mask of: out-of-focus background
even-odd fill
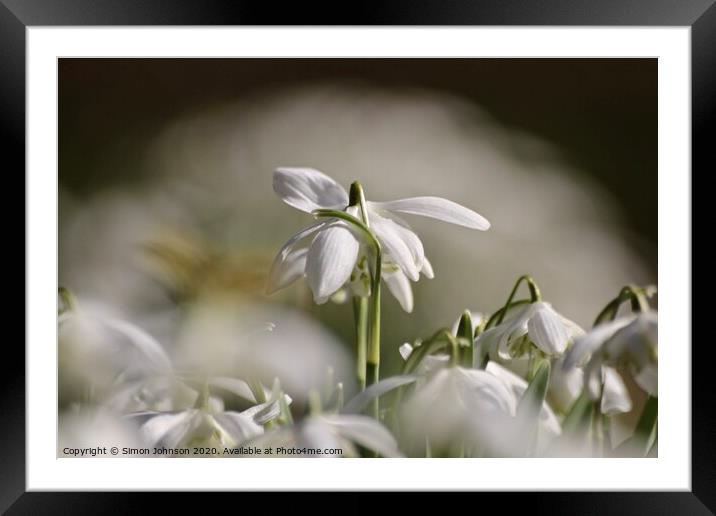
[[[399,363],[398,346],[453,322],[465,308],[489,313],[500,307],[519,274],[532,273],[555,308],[585,327],[624,283],[655,283],[657,266],[657,60],[646,59],[60,59],[59,72],[60,283],[81,297],[101,302],[171,346],[181,346],[188,335],[214,340],[216,312],[224,322],[247,306],[293,308],[324,324],[330,335],[349,349],[352,342],[352,312],[349,305],[314,306],[304,281],[268,298],[262,294],[266,273],[277,250],[294,233],[311,222],[310,217],[283,204],[272,192],[271,175],[276,166],[316,167],[345,185],[360,179],[370,200],[384,200],[421,195],[443,196],[470,207],[490,220],[492,227],[486,234],[411,217],[435,270],[435,278],[414,284],[415,311],[406,315],[390,295],[384,295],[383,373],[394,372]]]

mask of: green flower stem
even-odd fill
[[[356,376],[358,379],[358,385],[361,391],[365,390],[366,372],[366,355],[368,348],[368,297],[353,297],[353,312],[355,316],[356,330]]]
[[[371,317],[370,332],[370,337],[367,361],[369,364],[373,364],[377,367],[380,362],[380,324],[381,314],[380,307],[381,303],[380,280],[380,268],[377,268],[374,277],[370,302],[370,313]]]
[[[528,275],[523,275],[518,278],[504,306],[493,314],[488,320],[487,324],[485,325],[484,330],[488,329],[494,325],[498,325],[502,323],[509,309],[520,304],[539,302],[542,299],[540,290],[533,278]],[[513,302],[513,300],[522,282],[526,282],[530,292],[530,298]]]
[[[474,345],[481,333],[485,332],[486,325],[488,321],[482,317],[480,322],[475,328],[473,338],[473,363],[471,367],[478,369],[484,369],[489,361],[488,351],[484,349],[476,349]]]
[[[371,298],[371,313],[372,317],[370,329],[370,338],[367,361],[367,373],[369,385],[377,384],[380,379],[379,367],[380,361],[380,265],[378,265],[377,272],[374,276],[377,280],[372,287]],[[380,416],[379,398],[377,397],[371,402],[371,413],[376,420],[379,420]]]
[[[648,311],[650,307],[647,299],[650,293],[650,289],[646,288],[642,288],[632,285],[628,285],[623,287],[617,297],[608,303],[595,319],[594,326],[608,320],[610,321],[615,319],[621,305],[629,300],[633,312],[643,312]]]
[[[531,303],[531,299],[523,299],[514,301],[504,306],[491,315],[487,322],[484,326],[479,332],[482,333],[493,326],[501,323],[504,318],[504,314],[512,308],[521,305]]]
[[[349,196],[349,206],[359,206],[361,214],[361,220],[365,223],[366,227],[370,227],[369,219],[367,214],[367,210],[365,198],[363,189],[361,184],[357,180],[351,184]]]
[[[290,408],[286,402],[286,398],[283,392],[280,392],[279,403],[281,414],[281,418],[284,424],[293,425],[293,417]]]
[[[382,252],[382,248],[377,238],[369,228],[367,224],[346,212],[334,210],[319,209],[314,211],[313,215],[318,218],[337,218],[349,223],[365,236],[373,251],[375,260],[372,273],[371,291],[369,311],[370,327],[366,363],[366,384],[371,385],[379,380],[380,348],[380,321]],[[354,183],[351,188],[352,192],[357,189],[357,194],[362,213],[365,214],[365,207],[362,196],[362,191],[358,183]],[[377,418],[379,411],[378,399],[374,401],[373,414]]]
[[[517,280],[496,322],[497,326],[502,323],[506,314],[519,287],[522,282],[526,282],[530,291],[530,298],[532,303],[541,301],[541,293],[537,285],[531,276],[527,275],[522,275]]]
[[[312,416],[316,416],[322,414],[322,403],[320,393],[317,391],[312,389],[309,393],[308,398],[308,402],[309,414]]]

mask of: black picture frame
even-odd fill
[[[349,5],[335,2],[334,7],[301,3],[276,5],[272,2],[250,2],[242,0],[168,1],[157,0],[0,0],[0,134],[4,149],[1,163],[7,180],[20,178],[25,168],[25,28],[33,26],[142,25],[428,25],[683,26],[691,27],[692,119],[692,177],[714,171],[716,123],[716,0],[502,0],[498,1],[450,0],[361,2]],[[692,492],[510,494],[499,503],[525,504],[538,513],[601,514],[713,514],[716,510],[716,404],[712,401],[709,379],[713,345],[707,338],[692,345]],[[12,514],[139,512],[146,504],[146,493],[25,493],[25,354],[17,338],[4,341],[0,398],[0,425],[3,429],[0,453],[0,510]],[[174,504],[187,508],[185,497],[175,493],[161,494],[164,513]],[[4,203],[5,221],[14,221],[17,213],[9,203]],[[365,496],[354,495],[357,503],[348,505],[356,510],[366,505]],[[687,348],[690,342],[668,343]],[[471,494],[482,497],[505,495]],[[481,498],[480,506],[485,507],[486,498]],[[224,503],[223,496],[214,503]],[[8,306],[20,304],[13,300]],[[26,258],[23,245],[23,264]]]

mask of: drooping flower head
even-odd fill
[[[529,339],[543,353],[550,356],[557,356],[563,354],[571,340],[584,332],[578,325],[556,312],[548,302],[538,301],[512,310],[503,322],[487,330],[478,337],[476,343],[477,348],[485,350],[494,359],[510,360],[520,353],[519,346],[523,338]]]
[[[312,225],[293,236],[279,252],[272,266],[267,289],[268,294],[282,289],[305,275],[317,304],[324,303],[346,285],[357,295],[364,295],[369,285],[365,260],[366,251],[360,237],[349,224],[336,218],[328,218]],[[418,281],[420,274],[432,279],[433,270],[425,254],[422,242],[399,214],[419,215],[478,230],[486,230],[491,226],[485,218],[471,210],[446,199],[428,196],[402,199],[386,202],[365,202],[367,220],[363,220],[375,235],[383,248],[382,273],[388,287],[406,312],[412,312],[413,298],[410,281]],[[308,213],[321,209],[343,211],[359,218],[363,218],[358,206],[349,206],[349,195],[343,187],[327,175],[311,168],[279,168],[274,172],[273,187],[278,196],[290,206]]]
[[[602,407],[605,412],[625,412],[631,410],[631,399],[617,370],[627,371],[632,374],[635,381],[645,392],[653,396],[658,396],[658,315],[653,310],[622,317],[598,325],[585,335],[576,339],[574,344],[565,357],[563,368],[567,370],[578,367],[584,367],[584,387],[592,399],[602,399]]]

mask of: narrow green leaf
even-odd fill
[[[550,362],[545,360],[538,367],[532,380],[529,384],[522,397],[517,408],[517,423],[523,433],[522,436],[525,454],[530,456],[536,445],[539,419],[549,383],[550,371]]]
[[[469,368],[473,366],[473,352],[474,348],[473,329],[473,325],[470,310],[465,310],[459,322],[457,330],[457,335],[458,341],[461,345],[460,362],[462,366]]]
[[[550,362],[544,361],[537,369],[535,374],[524,393],[519,403],[517,411],[519,416],[526,418],[527,421],[538,418],[541,411],[549,384],[550,372]]]
[[[573,403],[562,424],[563,436],[575,436],[583,431],[588,430],[591,420],[592,413],[595,407],[595,403],[591,400],[587,394],[583,392],[577,400]]]
[[[449,330],[444,329],[432,336],[429,340],[414,348],[405,363],[403,369],[403,374],[410,374],[414,372],[425,357],[450,346],[451,343],[448,337],[450,334]]]
[[[616,455],[625,457],[632,456],[645,457],[649,455],[650,451],[654,447],[657,437],[658,398],[649,395],[645,404],[633,435],[621,444],[615,451]]]

